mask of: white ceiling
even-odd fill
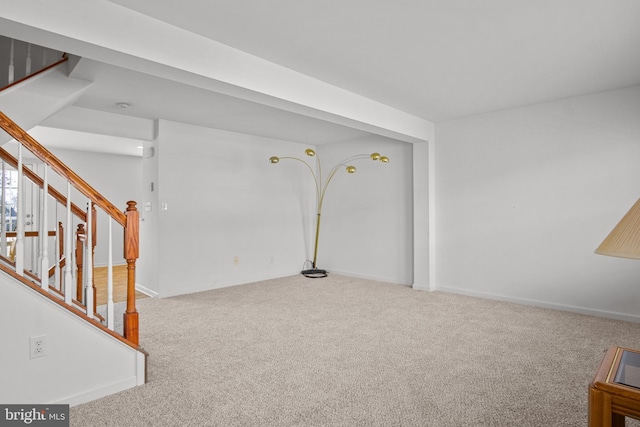
[[[239,49],[434,122],[535,103],[640,84],[640,2],[636,0],[353,0],[340,1],[260,0],[191,0],[110,0],[116,3]]]
[[[92,15],[99,5],[111,4],[122,13],[121,31],[134,14],[144,15],[248,53],[425,120],[439,122],[499,110],[640,84],[640,0],[627,0],[342,0],[309,1],[291,0],[91,0],[59,0],[60,13]],[[87,59],[79,39],[69,41],[72,28],[63,39],[47,34],[51,47],[85,57],[73,72],[72,77],[94,82],[74,104],[72,113],[92,110],[150,120],[161,118],[311,144],[341,141],[366,136],[367,130],[352,128],[338,121],[325,120],[208,90],[188,82],[145,73],[141,68],[109,65],[109,52]],[[0,20],[26,4],[1,0]],[[0,35],[29,37],[31,29],[9,31],[8,20],[0,28]],[[115,110],[116,102],[129,102],[132,109]],[[73,113],[63,115],[67,128]],[[153,38],[153,33],[139,36]]]

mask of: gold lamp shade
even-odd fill
[[[595,251],[598,254],[625,258],[640,259],[640,198],[625,215]]]

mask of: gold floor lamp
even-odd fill
[[[347,173],[352,174],[356,172],[356,167],[348,163],[355,161],[368,158],[374,161],[379,161],[383,163],[389,163],[389,158],[378,153],[366,154],[360,154],[349,157],[336,164],[330,171],[325,181],[322,183],[322,171],[319,158],[313,149],[306,149],[305,154],[310,157],[315,157],[317,174],[308,162],[296,157],[281,157],[273,156],[269,159],[272,164],[276,164],[285,159],[289,159],[298,161],[304,164],[308,169],[312,175],[315,182],[316,194],[316,204],[317,210],[314,252],[311,269],[305,269],[301,272],[304,276],[312,278],[321,278],[327,276],[327,271],[322,269],[318,269],[316,264],[317,260],[318,244],[322,207],[327,188],[329,184],[337,172],[343,168]]]

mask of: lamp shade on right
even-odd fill
[[[633,259],[640,259],[640,198],[625,215],[594,252],[598,254]]]

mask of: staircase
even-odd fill
[[[0,149],[0,321],[4,337],[2,350],[0,403],[67,403],[73,405],[142,384],[146,381],[147,353],[139,346],[138,317],[135,302],[135,271],[139,248],[139,219],[135,201],[130,201],[121,211],[26,132],[14,120],[13,113],[30,128],[70,103],[89,83],[79,84],[66,77],[67,55],[49,64],[44,61],[35,71],[15,79],[14,48],[9,62],[7,75],[15,80],[0,90],[0,144],[11,141]],[[108,273],[113,270],[112,247],[114,228],[124,235],[123,253],[127,266],[127,298],[122,330],[116,329],[111,273],[107,285],[108,301],[104,310],[97,310],[93,274],[98,214],[108,217],[109,238],[103,243],[108,249]],[[60,82],[58,93],[47,92],[46,97],[30,103],[41,80],[53,78]],[[6,67],[0,59],[0,68]]]
[[[49,117],[75,102],[80,95],[90,86],[91,82],[67,77],[77,62],[67,55],[60,52],[0,36],[0,88],[2,95],[1,110],[24,129],[30,129],[39,124]],[[0,131],[0,145],[11,140],[11,136]]]

